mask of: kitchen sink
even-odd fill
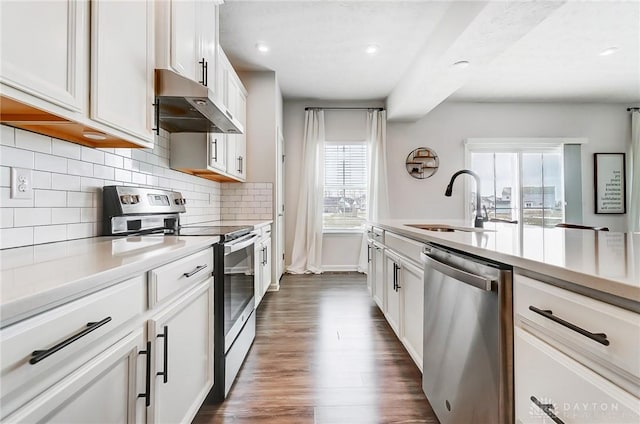
[[[465,232],[475,232],[494,231],[482,228],[464,227],[460,227],[443,224],[404,224],[407,226],[420,229],[429,231],[444,232],[458,232],[456,231]]]

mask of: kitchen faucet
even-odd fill
[[[483,228],[483,223],[488,220],[487,217],[482,215],[480,180],[479,175],[471,170],[463,169],[453,174],[445,192],[445,197],[451,197],[452,193],[453,184],[458,175],[463,174],[469,174],[475,179],[476,183],[476,211],[474,223],[474,228]]]

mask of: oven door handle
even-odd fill
[[[225,256],[245,248],[255,243],[254,239],[258,236],[255,234],[250,234],[239,239],[238,239],[231,242],[225,243]]]

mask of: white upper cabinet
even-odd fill
[[[1,17],[1,48],[0,73],[2,84],[71,111],[80,111],[85,107],[86,92],[85,88],[86,79],[88,15],[87,1],[65,1],[3,1]],[[10,91],[11,97],[16,97],[16,93]],[[3,94],[8,91],[3,87]]]
[[[154,1],[149,0],[132,2],[93,1],[91,11],[91,119],[121,131],[125,132],[149,142],[153,142],[154,65]],[[190,2],[178,2],[182,5],[193,4]]]
[[[158,68],[171,69],[188,78],[207,86],[215,93],[216,83],[216,49],[218,40],[217,13],[217,2],[212,0],[201,1],[163,0],[156,3],[157,12],[156,17],[156,63]]]

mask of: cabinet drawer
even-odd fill
[[[68,374],[90,358],[100,346],[107,344],[118,335],[113,332],[125,323],[142,314],[146,307],[145,284],[144,277],[140,276],[56,308],[3,329],[0,333],[1,369],[2,386],[0,386],[2,414],[7,414]],[[33,355],[34,351],[47,351],[47,354]]]
[[[640,422],[640,400],[532,335],[521,329],[515,328],[515,403],[516,423],[553,423],[543,408],[548,410],[566,424],[579,423],[614,423],[619,424]]]
[[[387,232],[385,238],[385,243],[386,247],[395,251],[414,261],[417,264],[423,264],[420,255],[425,245],[416,241],[391,233]]]
[[[366,228],[368,239],[371,240],[376,241],[380,243],[384,243],[384,230],[381,229],[376,227],[368,226]]]
[[[151,308],[171,296],[211,276],[213,271],[213,249],[209,248],[186,257],[157,268],[151,271],[149,281],[150,285],[149,296]]]
[[[637,381],[640,376],[640,315],[597,300],[516,274],[514,278],[514,306],[516,325],[529,327],[552,339],[549,342],[555,345],[565,345],[603,364],[606,368],[613,369],[624,377],[627,372]],[[588,335],[580,333],[580,328],[595,334],[604,333],[607,338],[595,336],[601,342],[594,340]],[[554,318],[561,319],[565,323],[554,321]]]

